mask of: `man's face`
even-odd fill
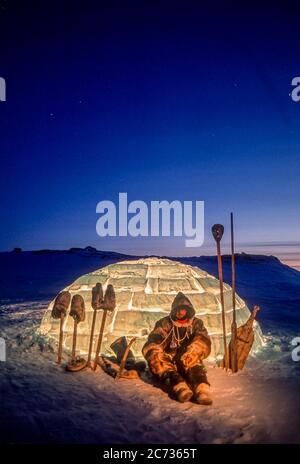
[[[187,313],[186,309],[182,308],[180,308],[176,313],[176,318],[179,319],[185,319],[187,314]]]

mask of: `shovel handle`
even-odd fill
[[[87,362],[87,366],[90,366],[92,351],[93,342],[94,334],[95,325],[96,319],[97,311],[98,310],[94,309],[93,314],[92,324],[90,338],[89,348]]]
[[[107,314],[107,310],[105,309],[103,309],[103,313],[100,330],[98,340],[97,345],[94,362],[93,369],[95,371],[97,367],[98,359],[101,348],[104,330],[106,319]]]
[[[71,359],[74,360],[75,360],[76,355],[76,351],[77,333],[77,325],[78,323],[76,318],[74,318],[74,324],[73,335],[72,350]]]
[[[63,312],[62,311],[60,318],[60,326],[59,337],[58,354],[57,363],[60,364],[62,359],[62,353],[63,335],[63,331],[64,319],[65,317]]]

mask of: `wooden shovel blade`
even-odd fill
[[[78,294],[75,294],[72,298],[70,316],[74,318],[77,322],[77,323],[82,322],[85,320],[85,304],[84,300],[82,296]]]
[[[60,319],[62,314],[65,317],[67,313],[68,308],[70,304],[71,299],[71,295],[69,291],[63,291],[59,293],[54,302],[53,308],[51,314],[52,317],[56,319]]]
[[[110,311],[114,311],[114,310],[116,306],[116,298],[114,289],[112,285],[110,284],[109,284],[106,289],[104,297],[103,308],[106,310]]]
[[[103,303],[103,291],[102,284],[100,283],[96,283],[96,284],[92,289],[92,308],[95,310],[99,309],[102,307]]]

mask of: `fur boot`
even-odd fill
[[[170,371],[172,372],[167,372],[163,379],[168,386],[171,394],[178,401],[182,403],[185,402],[190,401],[193,395],[192,391],[183,378],[176,372]]]
[[[212,399],[210,393],[210,388],[208,384],[206,383],[201,383],[195,388],[194,392],[194,396],[195,400],[198,404],[205,405],[211,405],[212,403]]]

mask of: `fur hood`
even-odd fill
[[[176,320],[176,314],[177,310],[182,308],[186,309],[187,313],[187,317],[189,320],[188,326],[193,319],[195,315],[195,310],[192,304],[188,298],[181,292],[179,292],[176,296],[172,304],[170,315],[170,317],[175,325],[177,325]]]

